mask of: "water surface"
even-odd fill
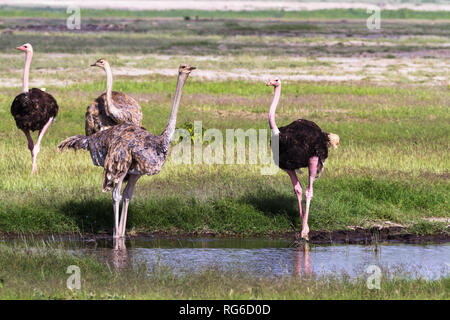
[[[106,243],[90,251],[106,257],[118,267],[131,263],[146,263],[151,269],[156,266],[169,267],[173,272],[182,273],[189,271],[199,271],[212,268],[227,271],[245,271],[257,276],[312,275],[347,275],[353,278],[367,274],[367,268],[373,265],[390,274],[399,277],[435,279],[448,275],[450,268],[450,243],[430,244],[416,244],[384,243],[376,246],[339,244],[333,245],[303,245],[295,248],[290,241],[255,239],[184,239],[180,240],[152,239],[150,240],[132,240],[125,243],[126,248],[114,250],[111,243]]]

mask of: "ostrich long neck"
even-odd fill
[[[279,85],[274,87],[274,95],[272,103],[269,110],[269,117],[268,115],[269,121],[269,125],[273,134],[275,135],[279,134],[279,130],[275,122],[275,114],[278,103],[280,98],[281,90],[281,85]]]
[[[174,99],[170,116],[167,124],[161,135],[164,139],[164,140],[167,145],[171,142],[175,129],[177,114],[180,101],[183,87],[186,80],[188,76],[188,74],[180,72],[178,77],[176,89]]]
[[[22,92],[26,92],[25,93],[29,91],[29,74],[32,57],[33,53],[30,51],[31,52],[26,52],[25,61],[24,71],[23,75]]]
[[[113,81],[112,72],[110,67],[109,64],[105,64],[106,80],[106,106],[105,110],[108,116],[110,116],[116,120],[118,122],[119,122],[120,116],[120,111],[119,109],[115,107],[112,97],[112,89]]]

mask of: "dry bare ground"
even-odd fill
[[[205,10],[224,10],[231,11],[254,10],[284,10],[288,11],[309,10],[336,9],[336,8],[347,9],[364,9],[378,5],[378,2],[372,1],[351,2],[339,1],[334,2],[294,1],[238,1],[234,0],[228,1],[206,1],[202,0],[194,1],[152,1],[138,0],[126,1],[98,0],[94,1],[82,0],[46,0],[38,2],[40,6],[44,7],[48,6],[53,7],[66,7],[76,5],[92,9],[115,9],[138,10],[174,10],[178,9]],[[450,11],[450,5],[441,3],[386,3],[381,5],[383,9],[389,10],[406,9],[421,11],[432,11],[443,10]],[[36,6],[36,1],[24,0],[1,0],[0,5]]]
[[[284,67],[268,69],[248,69],[236,66],[225,71],[218,68],[210,69],[201,67],[205,61],[212,62],[220,59],[225,60],[230,58],[215,56],[200,57],[190,56],[179,56],[145,55],[145,59],[157,61],[146,68],[136,68],[131,66],[139,58],[132,56],[122,56],[120,59],[130,66],[114,68],[114,76],[124,76],[138,79],[150,75],[156,74],[166,76],[172,76],[176,69],[163,67],[170,58],[176,61],[187,61],[200,67],[196,72],[196,78],[204,80],[217,80],[238,79],[256,81],[265,81],[271,76],[279,76],[286,81],[325,81],[340,82],[365,80],[381,84],[394,84],[400,82],[420,82],[426,85],[447,85],[450,67],[449,59],[397,58],[393,59],[373,58],[316,58],[325,65],[305,65],[304,62],[301,66],[288,68]],[[38,74],[33,74],[33,85],[37,87],[54,86],[66,86],[74,83],[72,70],[60,69],[40,69]],[[9,69],[7,73],[0,72],[0,87],[20,87],[21,83],[20,75],[21,69]],[[294,63],[313,61],[309,58],[287,58]],[[53,54],[38,53],[42,58],[57,59]],[[71,59],[72,55],[64,55],[64,59]],[[47,75],[56,75],[56,79],[50,79]],[[89,77],[84,81],[92,81]],[[0,58],[7,56],[0,54]],[[45,75],[44,79],[38,75]],[[264,57],[259,57],[263,61]]]

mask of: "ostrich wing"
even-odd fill
[[[140,128],[131,124],[122,124],[124,125],[115,126],[105,131],[102,131],[94,135],[99,137],[99,144],[108,148],[104,163],[103,190],[105,192],[111,190],[114,185],[123,175],[128,173],[133,162],[132,150],[138,141],[137,139],[136,132]]]
[[[114,91],[112,94],[112,98],[116,107],[120,109],[121,113],[120,118],[115,120],[119,123],[131,123],[141,127],[142,123],[142,112],[140,107],[136,100],[129,96],[123,93]]]
[[[328,156],[328,149],[327,145],[329,141],[327,134],[322,131],[318,125],[311,121],[303,119],[298,119],[290,124],[279,128],[280,132],[280,143],[279,147],[280,157],[280,167],[287,170],[295,170],[303,167],[307,167],[311,157],[318,156],[322,163]]]
[[[86,111],[85,120],[85,129],[86,135],[91,135],[95,133],[109,128],[115,125],[123,123],[130,123],[141,127],[142,121],[142,112],[138,103],[132,97],[120,92],[112,91],[112,99],[116,108],[120,109],[120,117],[116,119],[106,113],[106,93],[101,94],[98,98],[89,105]]]
[[[28,92],[19,94],[14,100],[11,106],[11,113],[13,116],[19,129],[35,131],[42,129],[51,117],[56,117],[58,110],[58,106],[56,100],[49,94],[39,89],[33,88]]]
[[[118,182],[120,178],[127,174],[129,170],[132,163],[132,156],[131,151],[129,148],[129,141],[122,139],[121,140],[113,142],[110,146],[107,154],[105,158],[104,166],[103,183],[102,187],[104,192],[110,191],[114,186],[114,184]]]

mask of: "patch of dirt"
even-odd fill
[[[41,79],[37,79],[33,78],[31,82],[31,87],[40,88],[40,89],[44,88],[48,86],[62,86],[62,87],[70,85],[74,83],[74,81],[67,80],[63,80]],[[22,79],[0,78],[0,87],[16,88],[21,89],[22,85]]]
[[[284,10],[289,11],[335,9],[364,9],[378,7],[373,4],[361,2],[325,2],[269,1],[239,1],[235,0],[223,1],[190,0],[186,1],[142,1],[137,0],[125,1],[95,0],[97,1],[83,1],[83,8],[98,9],[115,9],[138,10],[179,10],[183,9],[198,10],[244,11],[263,10]],[[379,6],[384,10],[408,9],[418,11],[437,11],[441,10],[450,11],[450,5],[446,4],[420,3],[384,3]],[[66,8],[74,4],[74,1],[68,0],[44,0],[39,2],[39,7],[62,7]],[[26,0],[0,0],[0,5],[29,6],[36,6],[36,1]]]
[[[432,217],[428,218],[422,218],[425,220],[431,222],[440,222],[449,223],[450,225],[450,218],[446,218],[442,217],[441,218],[437,217]]]
[[[114,31],[125,31],[127,27],[127,24],[108,24],[104,23],[96,24],[91,24],[82,24],[80,29],[69,30],[65,24],[57,24],[53,25],[43,24],[31,24],[23,26],[22,25],[18,25],[6,28],[1,31],[3,33],[9,34],[15,31],[23,31],[46,32],[67,32],[67,31],[79,33],[93,32]]]
[[[448,233],[444,233],[432,235],[418,235],[406,232],[403,228],[394,227],[381,229],[376,228],[369,229],[364,229],[346,230],[330,232],[310,231],[310,242],[315,243],[338,243],[361,244],[369,244],[377,242],[395,242],[412,243],[435,242],[450,242],[450,236]]]
[[[356,81],[368,81],[375,83],[391,84],[409,80],[413,83],[419,83],[425,85],[446,85],[448,80],[446,71],[449,65],[446,59],[375,58],[373,57],[319,58],[316,65],[313,60],[294,59],[291,63],[300,65],[289,68],[281,67],[274,69],[249,69],[229,67],[226,71],[220,70],[212,70],[202,66],[202,60],[214,61],[225,58],[218,56],[199,57],[185,56],[183,60],[188,61],[199,68],[193,75],[197,79],[208,81],[223,81],[231,79],[237,80],[266,82],[272,76],[276,75],[282,77],[283,81],[343,82]],[[164,76],[175,77],[178,69],[172,68],[161,68],[160,66],[166,64],[158,61],[157,65],[151,69],[147,67],[142,68],[130,67],[117,67],[113,69],[114,76],[131,77]],[[55,73],[61,80],[41,79],[34,75],[32,79],[32,86],[43,86],[47,85],[64,86],[72,84],[73,80],[68,78],[64,79],[64,75],[77,70],[69,69],[48,69],[40,68],[39,73]],[[6,77],[1,75],[0,87],[17,87],[21,85],[21,77]],[[179,56],[149,55],[144,57],[165,61],[169,59],[176,60],[181,60]],[[47,54],[43,55],[52,59],[69,58],[73,55],[61,54]],[[130,59],[132,63],[135,59],[124,55],[121,59]],[[310,62],[311,65],[302,66],[303,62]],[[2,57],[9,58],[13,56],[4,54]],[[450,57],[450,50],[446,50],[449,57]],[[410,102],[417,103],[417,99]]]

